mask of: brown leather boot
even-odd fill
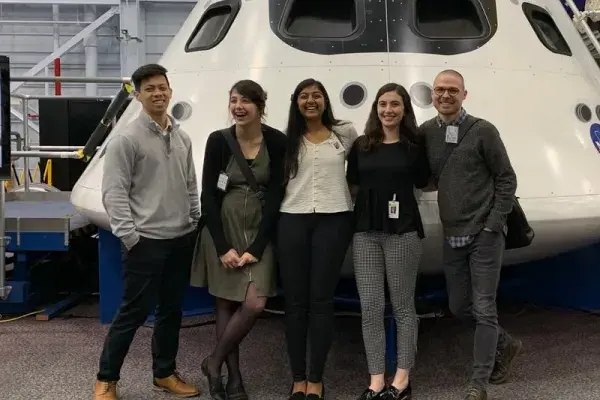
[[[159,379],[155,378],[154,381],[154,389],[156,390],[170,393],[178,397],[186,398],[191,397],[195,397],[200,395],[200,390],[193,385],[186,383],[176,371],[174,374],[166,378]]]
[[[108,382],[96,381],[95,387],[94,400],[118,400],[117,391],[117,382]]]

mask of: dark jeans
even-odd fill
[[[340,273],[352,236],[352,215],[348,213],[322,214],[288,214],[282,213],[278,225],[277,239],[282,285],[286,304],[285,315],[287,346],[294,382],[306,381],[306,360],[307,336],[310,335],[310,370],[308,378],[309,382],[321,382],[325,365],[332,341],[334,320],[334,310],[333,299]]]
[[[499,326],[496,302],[497,289],[499,284],[505,237],[503,233],[482,231],[469,245],[461,248],[451,248],[447,241],[444,241],[444,268],[449,298],[449,306],[452,313],[465,322],[475,325],[472,383],[484,389],[487,385],[494,367],[496,351],[505,347],[511,337]]]
[[[97,379],[103,381],[116,381],[120,379],[120,371],[136,332],[156,306],[155,320],[152,341],[153,373],[155,378],[164,378],[172,375],[176,368],[176,359],[179,343],[179,335],[182,317],[182,308],[186,289],[189,283],[190,272],[196,235],[196,231],[177,238],[166,240],[158,240],[143,238],[129,251],[124,252],[123,273],[124,292],[121,305],[107,335],[101,357]]]

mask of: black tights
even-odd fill
[[[228,382],[241,382],[241,374],[239,366],[239,345],[254,325],[255,321],[264,309],[266,302],[266,298],[257,296],[254,284],[250,283],[244,302],[240,303],[220,298],[216,298],[216,334],[218,342],[208,361],[208,369],[212,376],[220,376],[222,364],[226,362],[228,373]]]

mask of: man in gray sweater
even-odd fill
[[[474,354],[472,377],[466,392],[465,400],[487,400],[487,384],[506,382],[512,362],[522,347],[522,343],[510,337],[498,324],[496,299],[505,243],[506,217],[511,212],[517,185],[517,179],[504,145],[495,126],[489,122],[467,114],[461,106],[467,94],[462,75],[453,69],[439,73],[434,82],[432,98],[439,115],[422,124],[421,128],[427,139],[428,156],[438,194],[438,203],[444,235],[443,258],[450,308],[453,314],[466,322],[475,323]]]
[[[104,157],[104,173],[102,183],[102,200],[107,213],[112,231],[122,242],[124,250],[122,303],[108,333],[101,356],[95,391],[94,400],[117,400],[116,384],[120,377],[120,370],[136,332],[152,311],[156,310],[152,345],[154,389],[185,397],[200,395],[198,388],[184,382],[175,369],[184,296],[188,285],[198,222],[200,216],[197,183],[190,138],[167,113],[172,93],[165,69],[161,65],[150,64],[138,68],[132,76],[136,99],[141,103],[143,109],[135,120],[110,136]]]

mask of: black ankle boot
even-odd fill
[[[209,392],[211,396],[214,400],[227,400],[227,395],[225,390],[223,384],[221,376],[212,376],[208,369],[208,357],[202,361],[201,365],[201,369],[203,373],[206,377],[208,381],[209,387]]]
[[[241,380],[237,381],[228,381],[226,386],[227,400],[247,400],[249,399],[242,381]]]

